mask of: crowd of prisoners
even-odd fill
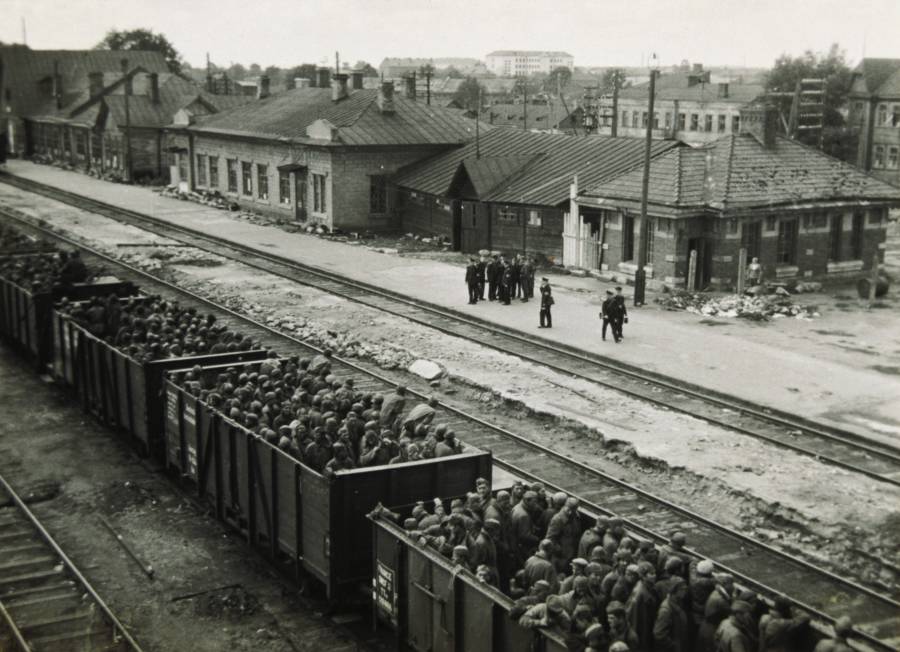
[[[379,507],[381,512],[398,521],[410,537],[432,547],[484,583],[496,587],[515,601],[509,614],[523,626],[555,628],[565,636],[569,649],[580,652],[788,652],[796,649],[810,622],[806,614],[794,615],[789,599],[779,595],[771,608],[754,592],[736,588],[733,575],[716,571],[713,562],[688,554],[686,534],[674,531],[667,544],[661,546],[629,536],[621,518],[601,516],[588,523],[579,510],[579,499],[564,493],[549,493],[541,483],[515,482],[509,490],[493,491],[487,481],[479,478],[473,491],[446,504],[440,499],[416,503],[407,519]],[[844,617],[835,626],[836,638],[819,642],[815,652],[850,652],[847,640],[853,625]]]

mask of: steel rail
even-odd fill
[[[27,519],[43,540],[52,550],[100,609],[119,637],[127,643],[134,652],[142,652],[142,649],[114,614],[105,602],[40,522],[14,490],[7,480],[0,473],[0,484],[18,509]]]
[[[0,173],[0,181],[53,198],[62,197],[66,203],[89,208],[109,218],[124,221],[123,217],[135,221],[140,228],[157,227],[156,234],[171,237],[173,231],[192,239],[207,242],[220,249],[208,251],[255,268],[385,312],[456,337],[466,337],[454,329],[425,318],[410,315],[334,287],[323,288],[317,284],[248,260],[248,256],[303,273],[368,294],[380,297],[465,325],[561,356],[627,376],[631,378],[775,425],[788,428],[880,458],[898,468],[890,474],[881,473],[801,445],[706,414],[700,414],[688,407],[604,380],[577,370],[486,339],[477,343],[502,352],[515,355],[527,361],[607,387],[639,400],[649,402],[767,442],[888,484],[900,486],[900,452],[880,446],[856,434],[836,429],[770,408],[592,354],[538,337],[527,336],[515,330],[501,327],[494,323],[421,301],[309,265],[297,262],[147,215],[112,205],[35,181]],[[242,255],[228,255],[229,250]],[[186,242],[196,247],[196,242]]]
[[[892,598],[789,553],[752,538],[736,530],[587,465],[490,422],[444,403],[439,403],[442,409],[465,420],[497,433],[503,437],[570,466],[581,473],[585,473],[606,484],[614,485],[707,527],[813,573],[893,608],[900,609],[900,602]],[[87,251],[93,255],[176,293],[183,295],[283,340],[289,341],[311,351],[322,353],[323,349],[303,341],[209,299],[115,258],[82,242],[33,223],[28,218],[19,216],[7,209],[0,209],[0,213],[29,228],[37,230],[52,238]],[[758,587],[769,597],[785,593],[766,585],[711,557],[703,557],[711,560],[717,567]],[[384,376],[345,359],[333,356],[334,360],[346,367],[390,386],[395,386],[395,382]],[[836,618],[789,596],[794,605],[815,614],[833,625]],[[494,461],[502,468],[507,468],[518,474],[524,474],[548,484],[538,476],[495,456]],[[860,630],[856,635],[881,650],[894,650],[891,646]],[[665,540],[666,536],[641,526],[634,527],[657,540]],[[407,392],[423,400],[429,397],[409,388]],[[560,490],[577,496],[577,489],[560,487]],[[592,505],[589,500],[579,499]]]

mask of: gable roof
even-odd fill
[[[854,86],[855,93],[867,94],[871,95],[894,94],[900,93],[900,59],[880,58],[865,58],[857,66],[854,71],[856,82]],[[890,81],[890,88],[882,88]]]
[[[656,209],[673,214],[710,210],[721,211],[815,202],[872,201],[900,203],[900,190],[860,171],[852,166],[787,138],[777,137],[774,148],[766,149],[750,134],[732,134],[699,148],[682,148],[662,154],[651,162],[648,200]],[[609,200],[641,201],[642,169],[637,169],[587,188],[584,195]]]
[[[447,195],[461,165],[472,176],[472,171],[486,179],[481,185],[494,187],[483,195],[479,191],[479,200],[495,202],[555,206],[569,199],[569,186],[577,173],[580,185],[593,185],[631,169],[643,161],[644,141],[640,139],[599,136],[576,136],[532,132],[499,126],[480,138],[477,146],[481,156],[476,155],[476,144],[471,142],[465,146],[404,168],[393,179],[397,186],[440,196]],[[652,144],[651,156],[682,146],[676,141],[655,140]]]
[[[395,110],[394,114],[383,114],[377,104],[378,90],[354,90],[344,99],[334,103],[331,88],[300,88],[286,91],[256,102],[251,106],[242,106],[204,118],[190,129],[201,133],[237,135],[302,143],[314,142],[307,135],[307,126],[319,120],[326,120],[336,128],[336,145],[401,145],[462,144],[475,136],[475,123],[454,111],[408,99],[395,92],[393,99]],[[329,144],[323,141],[314,141],[318,144]]]
[[[4,87],[10,90],[10,107],[16,115],[25,115],[39,109],[47,102],[48,98],[41,95],[39,84],[40,80],[52,77],[57,62],[64,94],[76,94],[87,89],[89,84],[89,74],[93,72],[121,73],[121,59],[127,58],[130,68],[140,67],[150,72],[167,73],[169,69],[162,54],[155,51],[59,50],[33,50],[24,46],[0,46],[0,59],[3,63]]]

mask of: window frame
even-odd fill
[[[251,197],[253,196],[253,162],[241,161],[241,191],[244,196]]]
[[[885,169],[885,161],[886,149],[884,144],[875,144],[873,148],[872,169]]]
[[[713,133],[713,127],[714,119],[713,121],[714,116],[711,114],[706,114],[704,117],[704,130],[708,133]]]
[[[543,218],[542,211],[537,209],[528,209],[527,220],[527,226],[534,228],[542,228],[543,224]]]
[[[792,266],[797,264],[797,253],[799,238],[799,221],[795,218],[778,220],[778,233],[776,247],[776,265]]]
[[[387,176],[383,175],[370,175],[369,180],[370,180],[369,189],[370,193],[369,198],[369,213],[373,215],[385,215],[388,211],[388,191]]]
[[[831,216],[829,227],[829,237],[828,262],[839,262],[843,259],[842,250],[843,214],[838,213]]]
[[[755,258],[760,258],[762,237],[763,225],[762,221],[758,221],[745,222],[741,223],[741,248],[745,249],[748,262]]]
[[[208,179],[205,163],[205,155],[197,154],[196,157],[197,185],[206,187]]]
[[[256,195],[258,199],[267,201],[269,197],[268,170],[268,164],[260,164],[256,163],[256,170],[257,190]]]
[[[865,214],[861,211],[857,211],[853,213],[851,220],[851,230],[850,245],[852,260],[863,260],[864,246],[864,232]]]
[[[717,133],[725,133],[727,128],[727,116],[724,114],[719,114],[717,117]]]
[[[279,170],[279,204],[290,206],[292,202],[291,193],[291,174],[289,171]],[[287,192],[284,191],[286,187]]]
[[[218,164],[218,156],[208,156],[207,166],[209,181],[209,187],[212,188],[218,189],[219,185]]]
[[[312,173],[313,195],[313,207],[312,212],[319,214],[327,214],[327,194],[326,175],[321,173]]]
[[[508,206],[504,206],[497,209],[497,219],[500,221],[511,224],[519,224],[519,211],[513,207]]]
[[[695,131],[693,132],[699,131],[700,123],[700,113],[690,113],[690,124],[689,131]]]
[[[677,129],[679,131],[685,131],[687,123],[687,114],[683,112],[678,112]]]
[[[635,238],[634,234],[635,226],[635,219],[632,215],[624,214],[622,221],[622,262],[630,262],[635,260]],[[630,229],[625,227],[630,225]]]
[[[887,153],[885,161],[885,169],[891,169],[895,170],[900,168],[900,146],[892,145],[887,146]]]
[[[226,159],[227,192],[238,194],[238,160],[234,158]]]

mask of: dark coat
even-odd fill
[[[550,285],[540,285],[541,299],[541,309],[548,308],[553,305],[552,291]]]
[[[477,274],[478,274],[476,266],[473,264],[469,264],[466,269],[465,282],[468,284],[474,284],[478,281]]]
[[[626,614],[629,625],[634,629],[640,643],[638,651],[650,652],[653,648],[656,616],[659,603],[658,597],[641,581],[634,589],[626,604]]]
[[[689,632],[687,615],[680,605],[674,602],[669,596],[662,602],[657,615],[653,630],[655,652],[689,652]]]

